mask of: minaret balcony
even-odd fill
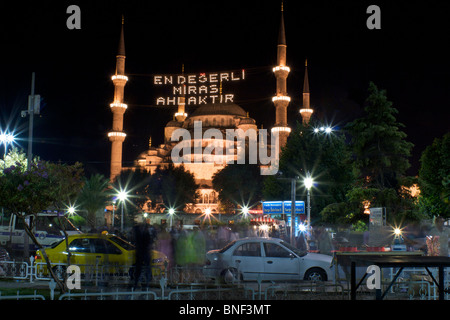
[[[274,96],[272,99],[273,102],[279,101],[283,101],[290,102],[291,100],[292,99],[288,96],[281,95],[277,96]]]
[[[115,80],[119,80],[128,81],[128,77],[124,75],[113,75],[112,78],[113,82]]]
[[[180,117],[178,116],[183,117],[187,117],[188,116],[187,113],[177,113],[179,112],[175,113],[175,117]]]
[[[126,138],[126,134],[123,132],[115,132],[113,131],[108,133],[108,137],[111,142],[115,141],[119,141],[123,142],[125,139]]]
[[[120,108],[126,110],[127,108],[127,104],[115,102],[113,103],[111,103],[110,106],[112,108]]]
[[[299,112],[302,114],[311,114],[313,113],[313,109],[307,108],[303,108],[302,110],[301,108]]]
[[[271,130],[272,133],[277,132],[279,133],[282,132],[290,133],[291,132],[291,128],[287,127],[279,126],[277,127],[273,127]]]
[[[279,71],[284,71],[288,73],[290,72],[290,68],[288,66],[284,66],[281,65],[277,66],[273,68],[273,72],[275,73]]]

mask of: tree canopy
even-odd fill
[[[436,216],[440,215],[446,217],[450,217],[450,133],[446,133],[442,138],[436,138],[431,145],[426,148],[422,154],[420,161],[421,165],[419,172],[419,183],[421,192],[420,203],[422,210],[430,216]]]
[[[281,154],[279,169],[282,178],[299,178],[297,185],[297,199],[306,199],[306,190],[303,186],[303,180],[309,173],[315,182],[311,193],[312,219],[319,218],[317,214],[330,204],[344,201],[346,193],[354,182],[352,171],[350,153],[345,141],[344,132],[334,131],[327,133],[320,131],[316,133],[313,129],[320,126],[319,122],[312,119],[309,125],[297,124],[296,128],[290,135],[286,145]],[[267,176],[264,181],[264,199],[269,200],[291,200],[290,184],[285,181],[279,180],[277,176]]]
[[[237,206],[250,208],[262,200],[262,195],[263,179],[261,175],[259,166],[255,164],[229,164],[224,168],[213,175],[213,187],[218,193],[221,204],[224,205],[226,210],[234,210]]]
[[[176,166],[170,164],[166,167],[158,167],[153,174],[150,173],[143,169],[138,169],[131,171],[124,171],[115,179],[114,186],[115,191],[124,190],[129,194],[127,201],[132,205],[127,209],[134,214],[142,212],[144,205],[150,205],[154,210],[161,206],[164,208],[177,208],[182,211],[187,203],[194,203],[198,186],[195,182],[193,174],[185,170],[184,166]]]
[[[400,129],[405,126],[398,122],[395,116],[399,112],[387,98],[385,90],[379,90],[374,83],[370,82],[368,91],[369,95],[366,101],[363,116],[347,124],[346,128],[350,136],[354,170],[357,182],[347,195],[348,203],[352,205],[354,217],[363,213],[365,203],[371,207],[388,207],[388,217],[393,220],[397,218],[404,219],[407,215],[412,219],[415,215],[413,202],[402,192],[402,184],[406,181],[405,176],[406,170],[410,167],[409,158],[414,145],[406,140],[407,135]]]
[[[356,169],[358,177],[364,180],[366,186],[372,186],[379,189],[390,188],[398,188],[398,178],[404,174],[410,166],[408,158],[414,145],[406,140],[407,134],[400,130],[405,126],[398,122],[395,116],[399,111],[392,106],[392,102],[388,101],[386,95],[386,90],[379,90],[373,82],[369,83],[369,95],[366,101],[365,112],[363,116],[349,123],[346,127],[351,137],[351,144],[354,156],[354,168]]]

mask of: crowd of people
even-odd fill
[[[151,258],[148,253],[153,249],[164,253],[169,261],[169,268],[176,266],[202,267],[205,263],[205,253],[211,250],[220,249],[230,242],[240,238],[256,236],[266,236],[280,238],[290,243],[289,236],[278,229],[273,227],[265,231],[263,235],[257,227],[250,225],[225,225],[215,226],[209,225],[184,227],[179,223],[170,227],[166,225],[151,225],[146,221],[137,225],[126,235],[122,235],[136,246],[137,268],[141,265],[145,266],[150,264]],[[338,245],[332,238],[331,233],[325,227],[317,226],[307,239],[305,232],[300,232],[295,239],[295,246],[302,251],[318,252],[324,254],[333,255],[334,251],[339,250]],[[439,239],[440,254],[448,255],[448,228],[443,229],[443,220],[438,218],[434,227],[429,233],[434,230],[435,240]],[[415,238],[420,236],[411,230],[405,227],[404,241],[409,244]]]

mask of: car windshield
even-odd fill
[[[135,248],[132,244],[116,236],[113,236],[108,239],[110,240],[117,244],[123,248],[128,251],[134,250]]]
[[[292,251],[296,254],[301,257],[307,254],[307,252],[299,249],[284,241],[279,242],[285,247]]]
[[[223,253],[228,250],[231,246],[233,246],[236,241],[235,239],[234,241],[232,241],[226,245],[226,246],[219,250],[221,251],[218,252]]]
[[[62,239],[52,244],[51,246],[52,250],[54,248],[56,248],[56,246],[58,246],[61,242],[65,241],[65,238]]]

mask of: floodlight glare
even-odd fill
[[[67,211],[70,215],[73,215],[75,212],[75,208],[72,206],[70,206]]]
[[[120,191],[118,194],[118,198],[121,202],[122,201],[126,200],[128,195],[127,194],[125,191]]]
[[[311,188],[313,184],[313,179],[310,177],[306,177],[304,180],[304,184],[305,186],[308,190],[311,189]]]
[[[299,231],[301,232],[305,232],[306,231],[306,227],[303,223],[299,225]]]

